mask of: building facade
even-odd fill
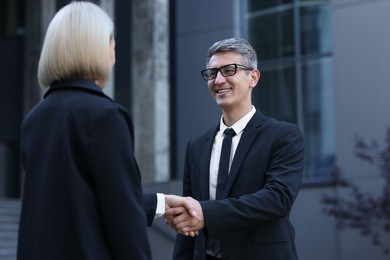
[[[197,0],[101,0],[96,2],[114,17],[115,25],[117,60],[114,73],[106,93],[125,106],[133,115],[136,131],[136,154],[143,177],[144,190],[180,194],[186,142],[218,123],[221,113],[208,91],[206,82],[200,77],[200,71],[205,68],[207,49],[216,41],[231,37],[244,37],[252,43],[258,53],[261,80],[255,90],[253,104],[267,115],[297,124],[304,132],[306,143],[306,157],[304,183],[291,214],[292,221],[295,226],[298,253],[301,260],[313,260],[388,259],[389,255],[380,247],[373,244],[370,234],[363,236],[357,228],[336,229],[336,219],[324,213],[326,206],[323,202],[324,195],[354,201],[354,197],[349,190],[334,185],[335,173],[339,173],[363,191],[375,197],[380,195],[386,181],[378,168],[357,158],[355,154],[356,137],[377,141],[380,149],[384,148],[386,131],[389,126],[385,116],[390,107],[387,77],[390,66],[390,32],[387,25],[390,0],[363,1],[359,0]],[[68,1],[56,0],[7,0],[0,3],[0,53],[3,61],[0,70],[3,80],[0,106],[0,198],[20,198],[23,177],[18,156],[19,128],[21,119],[42,96],[36,80],[36,66],[41,45],[47,25],[54,13]],[[150,230],[150,238],[155,259],[168,260],[172,252],[175,235],[160,218]],[[380,240],[390,248],[390,235],[379,226]]]

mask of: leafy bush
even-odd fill
[[[386,255],[390,253],[390,245],[384,241],[389,241],[390,231],[390,128],[386,130],[385,142],[385,146],[382,151],[375,139],[369,143],[359,137],[356,138],[355,147],[355,154],[357,158],[374,166],[378,169],[385,182],[379,195],[375,196],[368,192],[363,191],[362,189],[347,179],[343,177],[342,173],[337,169],[334,175],[334,184],[339,187],[349,190],[352,195],[348,198],[324,194],[322,198],[322,203],[326,205],[324,213],[336,219],[336,225],[338,229],[350,228],[359,230],[361,235],[371,237],[373,244],[380,247]]]

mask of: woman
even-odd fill
[[[21,141],[22,162],[26,173],[25,178],[18,246],[18,259],[94,259],[150,259],[151,255],[147,236],[147,222],[142,202],[141,180],[134,155],[133,124],[126,110],[105,95],[102,91],[106,84],[115,61],[115,41],[113,35],[113,23],[107,14],[96,5],[88,2],[72,2],[60,10],[50,23],[44,41],[38,67],[38,79],[41,86],[47,89],[43,100],[27,115],[22,124]]]

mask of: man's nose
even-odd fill
[[[224,82],[225,80],[225,78],[219,70],[216,75],[215,82],[217,84],[220,82]]]

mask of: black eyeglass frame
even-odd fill
[[[224,65],[218,68],[213,68],[205,69],[201,71],[202,78],[206,81],[213,80],[217,77],[218,72],[220,72],[223,77],[227,77],[235,75],[237,72],[237,68],[243,69],[244,70],[248,70],[252,71],[254,69],[240,64],[234,63],[233,63],[231,64]],[[225,74],[223,71],[223,68],[231,67],[233,65],[234,67],[234,73],[226,75]],[[214,77],[210,77],[210,71],[215,71]]]

